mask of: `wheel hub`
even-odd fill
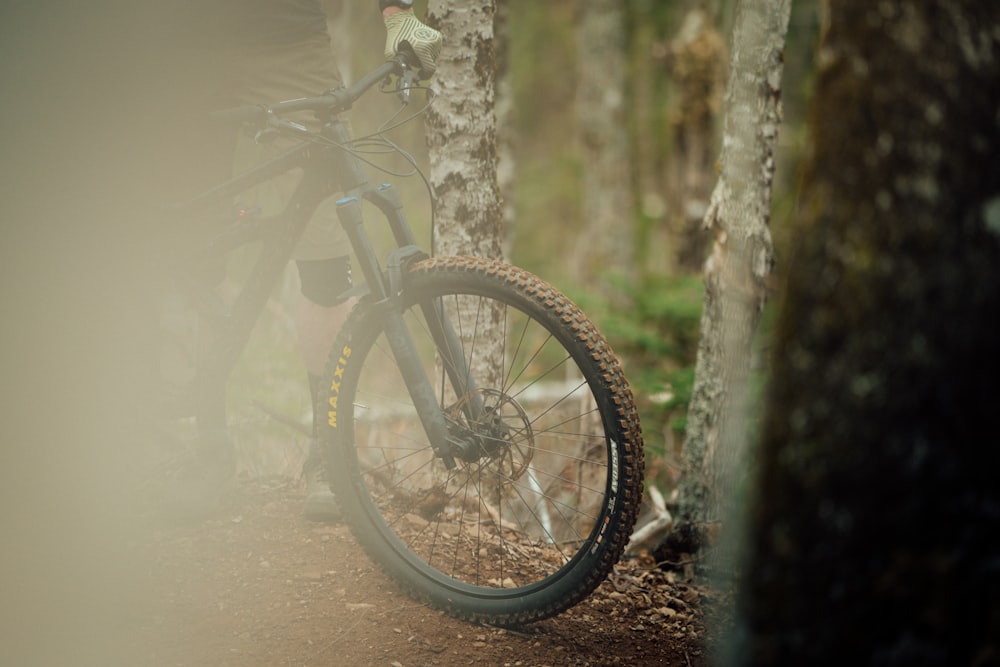
[[[469,464],[477,464],[482,468],[491,468],[511,482],[519,478],[527,469],[534,453],[534,434],[527,414],[514,398],[500,391],[492,389],[477,389],[447,408],[446,413],[449,418],[449,431],[457,445],[456,457]]]

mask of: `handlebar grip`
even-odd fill
[[[209,112],[209,117],[214,120],[229,122],[253,122],[262,123],[266,121],[268,113],[280,114],[306,110],[339,112],[348,108],[368,89],[390,74],[400,73],[405,69],[400,59],[385,62],[349,88],[338,89],[321,96],[295,99],[278,102],[268,107],[249,105]]]
[[[392,60],[384,63],[371,72],[364,76],[352,86],[331,91],[321,96],[287,100],[270,105],[269,110],[276,114],[307,110],[316,111],[342,111],[347,109],[368,89],[390,74],[402,71],[402,66],[399,62]]]

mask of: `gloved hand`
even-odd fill
[[[386,30],[385,58],[395,57],[401,42],[405,41],[409,43],[420,62],[421,68],[420,74],[422,78],[429,78],[436,69],[436,60],[440,52],[442,43],[442,36],[440,32],[423,24],[411,11],[400,11],[390,15],[384,19]]]

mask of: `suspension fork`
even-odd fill
[[[482,414],[483,402],[476,389],[476,383],[466,362],[462,343],[455,330],[440,298],[419,302],[422,312],[442,361],[447,376],[457,396],[470,399],[462,402],[463,410],[470,421],[475,422]],[[365,193],[365,197],[381,211],[388,221],[397,245],[401,248],[417,246],[411,227],[406,218],[398,192],[390,184],[386,183]],[[401,272],[398,290],[402,288],[402,276]],[[393,284],[389,287],[397,289]]]
[[[436,455],[440,457],[448,470],[456,467],[454,454],[465,449],[449,432],[448,424],[433,387],[420,363],[418,354],[401,312],[397,305],[397,295],[392,293],[386,280],[379,269],[374,250],[362,228],[361,200],[351,195],[337,201],[338,216],[357,256],[368,285],[374,308],[379,309],[384,323],[384,332],[408,391],[413,400],[423,428]]]
[[[387,183],[374,189],[369,187],[360,160],[347,150],[333,152],[341,183],[350,184],[346,189],[349,196],[337,201],[338,216],[355,252],[374,301],[374,307],[384,309],[385,332],[396,361],[433,449],[449,469],[455,467],[454,454],[468,451],[472,446],[449,435],[448,424],[431,384],[419,361],[418,355],[397,303],[402,286],[402,267],[397,281],[387,280],[383,275],[373,248],[364,230],[359,195],[374,203],[387,218],[399,252],[417,247],[412,230],[405,217],[399,195]],[[471,374],[465,364],[460,343],[445,315],[444,308],[438,303],[421,305],[436,345],[442,351],[449,379],[459,396],[473,395],[475,405],[465,410],[470,418],[478,417],[482,410],[481,401],[475,394]],[[338,116],[328,120],[324,129],[325,134],[343,147],[349,145],[350,137],[346,125]]]

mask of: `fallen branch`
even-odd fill
[[[670,531],[673,526],[673,519],[667,508],[662,495],[656,487],[651,485],[648,490],[653,513],[651,519],[638,529],[634,530],[626,549],[626,553],[634,554],[645,548],[649,548],[653,544],[658,544]]]

